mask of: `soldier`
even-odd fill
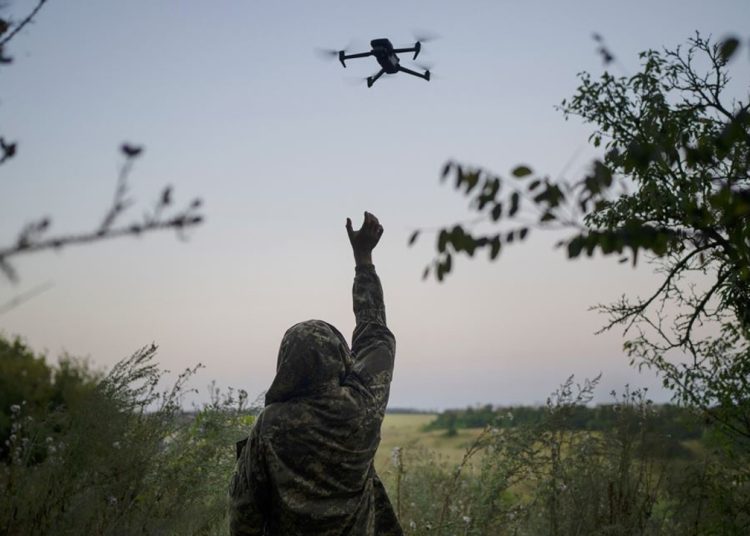
[[[238,444],[238,460],[230,491],[230,523],[232,536],[351,535],[401,535],[402,531],[383,486],[373,466],[373,459],[380,440],[380,429],[388,399],[395,354],[395,338],[386,325],[382,288],[372,262],[372,252],[384,230],[374,215],[365,212],[362,228],[355,232],[348,217],[346,227],[355,258],[353,305],[356,321],[350,350],[344,337],[334,326],[317,319],[295,324],[284,334],[278,355],[276,376],[265,397],[265,405],[246,440]]]

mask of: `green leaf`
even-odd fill
[[[496,203],[491,212],[491,216],[494,222],[500,219],[502,215],[502,204],[503,203],[500,202]]]
[[[495,236],[491,242],[490,259],[495,260],[499,254],[501,249],[501,245],[500,241],[499,236]]]
[[[547,222],[552,221],[556,219],[556,216],[552,213],[548,211],[544,213],[540,219],[540,222]]]
[[[524,227],[519,230],[519,236],[520,240],[524,240],[528,234],[529,230],[529,229]]]
[[[444,166],[441,173],[441,182],[444,182],[447,178],[447,177],[454,165],[453,162],[448,161]]]
[[[585,241],[584,237],[579,235],[575,237],[568,242],[568,258],[575,258],[579,256],[583,248]]]
[[[520,178],[526,177],[532,173],[532,171],[529,167],[524,165],[520,165],[513,169],[512,173],[515,177]]]
[[[738,48],[740,43],[736,37],[730,37],[721,42],[719,48],[719,52],[721,59],[725,62],[727,61],[734,55]]]
[[[511,206],[509,212],[509,216],[512,217],[518,212],[520,203],[520,196],[518,192],[514,192],[511,196]]]
[[[410,246],[414,244],[416,241],[420,233],[420,230],[415,230],[411,235],[408,241],[408,245]]]
[[[442,253],[445,251],[449,235],[445,229],[442,229],[439,233],[437,243],[437,248],[440,253]]]

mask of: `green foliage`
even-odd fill
[[[8,460],[0,468],[0,484],[4,498],[0,505],[0,532],[7,534],[216,534],[226,532],[225,519],[227,486],[234,466],[234,442],[246,435],[252,420],[245,410],[246,394],[230,391],[224,396],[212,390],[212,401],[192,415],[187,415],[180,409],[187,382],[198,368],[183,371],[171,388],[162,391],[158,388],[165,374],[155,363],[156,346],[149,346],[119,363],[107,374],[64,404],[31,415],[29,403],[12,405]],[[54,371],[53,376],[62,378],[91,377],[90,372],[71,359]],[[28,353],[26,360],[40,365],[40,359]]]
[[[470,200],[470,208],[481,216],[470,224],[448,226],[437,233],[436,258],[424,273],[442,280],[455,267],[454,256],[462,254],[472,257],[479,248],[488,249],[490,258],[496,260],[504,247],[527,237],[531,228],[567,230],[573,234],[559,243],[570,259],[599,252],[636,264],[642,252],[663,276],[663,283],[647,298],[623,297],[620,301],[597,307],[610,318],[603,330],[617,326],[634,335],[624,345],[633,365],[655,369],[679,402],[701,409],[735,438],[732,443],[750,454],[750,299],[750,94],[741,101],[726,98],[730,63],[742,44],[734,36],[716,44],[698,34],[683,48],[642,51],[640,71],[631,76],[615,76],[606,70],[597,80],[588,73],[580,73],[580,85],[571,99],[562,101],[561,108],[566,117],[578,117],[594,126],[589,142],[603,149],[603,158],[593,162],[590,173],[575,183],[536,175],[528,165],[517,166],[507,179],[482,169],[450,162],[443,168],[442,181],[455,177],[454,187]],[[492,232],[474,233],[470,226],[483,222],[492,226]],[[615,58],[602,44],[599,49],[608,65]],[[520,216],[535,223],[518,226]]]
[[[535,407],[530,406],[496,407],[486,405],[482,407],[443,411],[430,423],[426,426],[425,430],[456,430],[460,428],[483,428],[488,426],[500,429],[507,429],[527,426],[536,426],[545,421],[549,409],[543,406]],[[659,436],[652,441],[654,446],[668,456],[684,455],[688,454],[679,446],[681,441],[700,438],[710,429],[694,410],[671,404],[652,405],[650,407],[648,424],[653,433]],[[565,424],[570,431],[606,431],[616,428],[623,418],[620,402],[593,406],[580,405],[575,407],[569,407]]]
[[[38,419],[50,413],[68,406],[94,388],[99,377],[90,370],[85,361],[77,360],[69,356],[63,356],[56,367],[50,367],[46,362],[44,356],[35,354],[20,338],[9,340],[0,336],[0,461],[7,460],[9,452],[7,442],[11,434],[12,419],[15,414],[12,408],[23,409],[25,415]]]
[[[748,470],[735,464],[731,469],[722,451],[706,447],[695,450],[689,461],[666,455],[657,447],[666,439],[654,406],[641,391],[627,391],[616,399],[607,427],[601,430],[578,430],[579,409],[588,403],[598,380],[578,385],[570,378],[548,400],[540,419],[505,428],[489,426],[467,447],[463,461],[451,466],[419,449],[395,448],[390,472],[385,476],[406,534],[525,535],[549,534],[556,535],[600,534],[621,535],[745,534],[748,524]]]

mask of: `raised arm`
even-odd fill
[[[387,326],[382,287],[372,262],[372,253],[384,230],[374,215],[366,212],[361,230],[353,231],[351,221],[347,218],[347,229],[355,260],[355,276],[353,288],[353,305],[356,321],[352,342],[352,351],[355,371],[376,398],[381,410],[385,411],[393,369],[395,352],[395,338]]]

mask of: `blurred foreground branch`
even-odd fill
[[[58,250],[67,246],[95,242],[125,236],[138,236],[152,231],[174,229],[180,238],[186,238],[185,230],[201,223],[203,218],[199,211],[203,201],[199,198],[193,199],[187,206],[170,214],[165,214],[173,205],[173,191],[170,185],[165,186],[151,211],[147,211],[142,219],[124,223],[120,222],[122,215],[135,202],[129,195],[128,177],[136,158],[142,154],[144,148],[123,143],[121,150],[125,158],[119,174],[113,200],[99,226],[87,231],[76,233],[48,234],[52,220],[46,216],[27,224],[20,230],[14,243],[0,247],[0,271],[12,282],[17,282],[19,278],[16,270],[10,260],[22,255],[45,250]]]

